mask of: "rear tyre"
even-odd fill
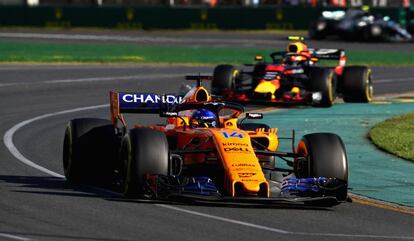
[[[118,139],[115,133],[115,129],[111,121],[103,119],[89,118],[83,118],[81,119],[73,119],[68,124],[65,133],[63,151],[63,161],[64,173],[67,181],[75,183],[88,183],[101,184],[111,182],[118,151]]]
[[[341,181],[345,184],[335,191],[336,198],[340,201],[346,200],[347,196],[348,170],[348,163],[344,144],[339,136],[331,133],[312,133],[304,136],[298,144],[297,153],[304,157],[306,161],[301,163],[297,160],[295,160],[295,173],[298,178],[313,177],[318,177],[335,178]]]
[[[325,37],[326,22],[324,21],[318,20],[318,21],[311,23],[311,24],[308,31],[308,37],[311,39],[317,40],[321,40],[325,38],[326,36]]]
[[[236,79],[239,78],[240,73],[239,72],[234,66],[230,65],[218,65],[214,70],[212,84],[212,94],[215,95],[220,95],[224,92],[222,91],[230,90],[234,89],[236,84]]]
[[[372,101],[373,93],[373,89],[371,73],[371,69],[367,67],[363,66],[352,66],[343,68],[342,81],[342,88],[343,98],[345,102],[351,102],[368,103]]]
[[[125,136],[122,142],[121,153],[121,161],[123,165],[122,175],[124,175],[123,186],[123,192],[125,197],[132,198],[141,197],[145,194],[146,176],[147,175],[155,174],[168,175],[168,142],[164,133],[152,129],[144,128],[137,128],[131,130],[128,135]]]
[[[336,95],[336,80],[334,70],[329,68],[312,68],[310,72],[309,83],[308,90],[314,92],[320,92],[321,96],[319,101],[315,101],[312,105],[318,107],[331,107],[335,99]]]

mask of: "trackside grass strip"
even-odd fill
[[[379,147],[379,148],[398,156],[409,160],[414,161],[414,112],[407,114],[403,115],[389,119],[374,126],[369,132],[369,136],[373,143]]]
[[[132,44],[122,44],[70,43],[53,43],[18,41],[0,41],[0,62],[20,62],[57,63],[86,62],[84,63],[167,63],[190,64],[215,64],[224,63],[235,64],[252,63],[254,56],[259,55],[267,56],[272,52],[278,49],[263,49],[220,47],[208,48],[210,47],[187,47],[175,46],[171,47],[161,46],[147,46]],[[356,64],[405,66],[410,65],[414,66],[414,54],[407,52],[403,53],[399,52],[361,51],[347,51],[348,64]]]

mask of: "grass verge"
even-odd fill
[[[74,44],[60,43],[24,42],[0,41],[0,62],[41,63],[72,63],[76,62],[95,63],[166,63],[189,64],[217,64],[221,63],[236,64],[251,63],[254,56],[259,55],[267,56],[276,49],[261,49],[221,47],[214,48],[204,47],[187,47],[175,46],[171,47],[159,46],[146,46],[130,44],[104,44],[78,43]],[[414,66],[414,55],[411,53],[368,51],[347,51],[348,64],[363,64],[381,66],[381,65],[404,66]]]
[[[374,126],[369,132],[369,136],[373,143],[379,147],[379,148],[398,156],[409,160],[414,161],[414,112],[407,114],[403,115],[389,119]]]

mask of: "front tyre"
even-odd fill
[[[336,178],[345,184],[336,190],[335,191],[335,197],[340,201],[346,200],[347,196],[348,172],[348,162],[345,147],[340,137],[335,134],[329,133],[312,133],[304,136],[299,143],[297,148],[297,152],[299,155],[304,157],[305,161],[295,160],[295,173],[298,178],[317,177]]]
[[[371,69],[365,66],[352,66],[348,67],[344,67],[342,77],[342,82],[341,84],[342,88],[343,98],[345,102],[364,103],[368,103],[372,101],[373,93],[373,86],[372,82]]]
[[[124,177],[122,186],[125,197],[132,198],[141,197],[145,195],[146,176],[148,175],[155,174],[168,175],[168,157],[169,159],[168,150],[168,142],[164,133],[148,128],[137,128],[131,130],[123,139],[121,149],[121,163],[123,167],[122,173]]]
[[[315,67],[317,68],[312,68],[310,73],[308,86],[308,90],[312,92],[320,92],[319,100],[314,100],[313,106],[318,107],[331,107],[336,97],[336,78],[334,70],[330,68],[323,68]]]

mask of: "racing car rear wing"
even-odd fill
[[[117,120],[120,120],[125,127],[125,122],[122,113],[160,113],[169,110],[171,107],[180,103],[183,97],[170,94],[160,95],[149,93],[122,92],[121,92],[110,91],[110,102],[111,118],[116,128],[117,126]]]
[[[309,51],[313,58],[329,60],[339,60],[339,64],[336,66],[335,71],[337,74],[341,75],[342,73],[343,68],[346,64],[346,60],[345,51],[342,49],[309,49]]]
[[[333,60],[341,60],[341,58],[345,58],[345,51],[342,49],[321,49],[323,48],[314,49],[310,48],[309,51],[309,52],[312,56],[313,57],[320,59]]]

